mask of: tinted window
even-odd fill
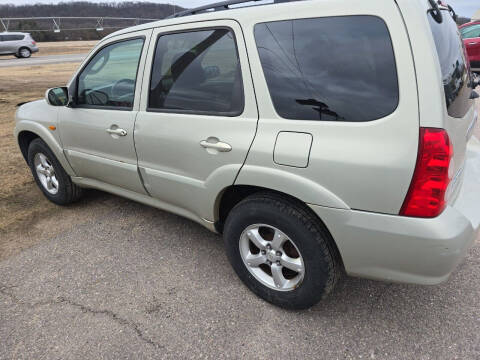
[[[255,28],[255,36],[259,53],[265,76],[276,111],[281,117],[289,119],[360,122],[379,119],[393,112],[398,105],[399,95],[396,67],[392,45],[388,30],[384,22],[380,18],[369,16],[348,16],[325,18],[305,19],[257,24]]]
[[[227,29],[213,29],[164,35],[158,38],[152,72],[149,99],[149,109],[161,111],[205,113],[232,116],[239,115],[243,110],[243,86],[239,59],[233,32]]]
[[[435,21],[432,16],[428,15],[430,26],[434,37],[442,74],[445,94],[448,112],[450,116],[460,118],[465,116],[469,109],[471,104],[469,100],[471,94],[471,90],[468,85],[469,83],[469,71],[465,56],[465,50],[463,42],[460,37],[457,25],[447,11],[442,11],[443,15],[443,22],[440,24]]]
[[[79,76],[78,80],[77,105],[83,105],[104,107],[133,108],[133,105],[138,66],[143,46],[144,39],[133,39],[112,44],[101,49],[91,60]]]
[[[17,41],[22,40],[24,39],[24,35],[2,35],[3,41]]]
[[[465,39],[468,39],[480,37],[480,25],[476,25],[468,27],[467,27],[461,30],[462,37]]]

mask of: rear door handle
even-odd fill
[[[476,42],[472,42],[468,43],[468,45],[475,45],[478,43]]]
[[[200,143],[200,145],[204,148],[208,149],[212,149],[216,150],[220,152],[230,152],[232,149],[231,145],[228,144],[220,141],[214,142],[210,142],[206,140],[202,140]]]
[[[127,135],[127,131],[123,129],[119,128],[115,129],[111,129],[110,128],[106,129],[106,132],[112,135],[122,136],[126,136]]]

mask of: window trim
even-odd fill
[[[244,77],[237,39],[237,35],[232,27],[224,25],[218,26],[200,27],[196,28],[177,30],[162,32],[158,34],[155,43],[154,51],[150,67],[151,67],[147,92],[147,101],[146,112],[156,113],[177,114],[210,116],[229,117],[240,117],[245,111],[245,94]],[[240,65],[242,85],[242,106],[240,110],[235,112],[222,112],[208,111],[192,110],[170,109],[162,109],[152,108],[150,105],[150,95],[154,66],[159,39],[163,36],[177,34],[188,33],[212,30],[217,30],[219,29],[228,29],[233,35],[233,39],[235,46],[235,48]]]
[[[99,110],[108,110],[129,111],[133,111],[135,99],[135,95],[137,91],[139,74],[140,63],[144,54],[145,49],[146,35],[139,35],[131,38],[124,38],[112,41],[100,47],[88,60],[81,68],[78,72],[75,78],[74,83],[73,95],[74,103],[74,108],[92,109]],[[123,107],[111,106],[92,105],[86,104],[78,104],[78,91],[79,79],[84,70],[97,55],[101,51],[107,47],[113,45],[120,43],[135,40],[139,40],[137,39],[142,39],[143,41],[141,50],[137,65],[136,77],[135,78],[134,101],[131,107],[121,106]]]
[[[368,123],[384,119],[396,113],[400,106],[402,96],[401,95],[401,91],[399,73],[399,67],[397,61],[397,55],[395,51],[393,38],[387,22],[381,16],[375,15],[354,14],[354,15],[317,16],[313,17],[290,18],[279,20],[258,22],[253,25],[253,34],[255,42],[255,45],[266,88],[268,91],[272,108],[279,119],[289,121],[302,121],[322,123],[347,124],[359,124]],[[255,32],[257,25],[271,24],[272,23],[289,21],[306,20],[332,18],[346,18],[349,17],[370,17],[380,19],[384,24],[390,40],[395,68],[396,79],[396,83],[398,91],[398,96],[396,105],[390,113],[378,118],[364,121],[347,121],[321,120],[299,119],[293,119],[284,117],[279,114],[277,110],[270,90],[261,59],[257,42],[255,36]]]

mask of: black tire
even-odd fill
[[[247,287],[260,297],[273,304],[288,309],[305,309],[314,305],[324,298],[333,289],[341,274],[342,267],[339,253],[330,234],[322,222],[300,202],[272,193],[259,193],[251,196],[242,201],[233,208],[227,218],[224,229],[224,239],[227,255],[230,262],[237,274]],[[241,235],[245,229],[254,224],[266,224],[277,228],[289,237],[298,249],[303,259],[305,269],[302,282],[294,289],[287,291],[279,291],[266,286],[254,277],[245,264],[241,256],[239,243]]]
[[[28,150],[28,163],[36,183],[48,200],[59,205],[67,205],[76,201],[79,200],[82,194],[82,189],[72,182],[70,176],[65,171],[53,153],[45,142],[39,138],[37,138],[30,143]],[[41,182],[35,168],[34,161],[36,154],[44,154],[47,158],[54,170],[56,179],[58,182],[58,190],[56,194],[50,193]]]
[[[18,53],[18,57],[21,58],[27,58],[31,57],[31,53],[32,54],[30,49],[26,47],[23,47],[19,49]]]

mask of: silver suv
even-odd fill
[[[29,58],[31,54],[39,51],[35,41],[33,39],[29,33],[13,32],[4,32],[0,34],[0,55],[13,55],[19,58]]]
[[[78,199],[86,187],[100,189],[190,218],[224,237],[227,256],[238,275],[253,292],[268,301],[286,308],[308,308],[332,290],[341,273],[375,279],[422,284],[437,284],[447,279],[478,235],[480,223],[480,142],[472,135],[478,117],[474,105],[476,81],[471,78],[458,29],[449,11],[433,0],[301,1],[229,9],[229,5],[242,2],[235,0],[188,11],[172,18],[123,30],[108,36],[92,51],[66,87],[47,90],[46,99],[25,104],[18,109],[15,136],[36,181],[47,198],[62,206]]]

